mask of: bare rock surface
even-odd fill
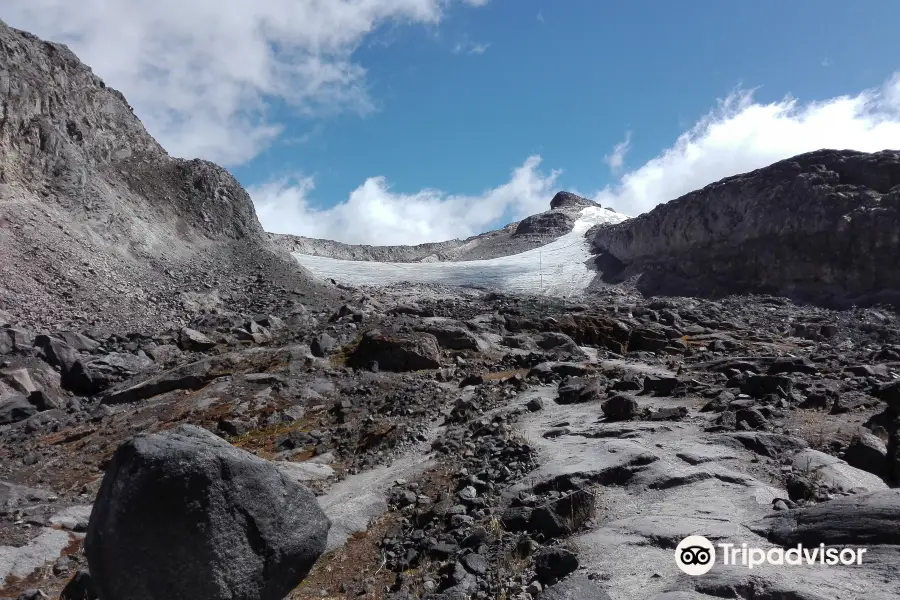
[[[413,247],[358,247],[265,234],[248,197],[228,173],[209,163],[170,158],[146,133],[119,93],[109,89],[64,47],[0,26],[0,313],[0,598],[324,598],[526,600],[546,598],[808,600],[900,597],[900,543],[897,539],[897,487],[900,482],[900,318],[891,304],[835,310],[821,305],[896,289],[897,153],[815,152],[719,182],[633,220],[565,191],[554,196],[548,211],[473,238]],[[673,549],[687,535],[704,535],[714,542],[770,548],[796,542],[861,544],[868,552],[860,566],[716,565],[705,576],[687,577],[676,566]],[[318,283],[286,256],[286,249],[350,259],[355,275],[338,285],[337,261],[313,256],[324,271]],[[409,273],[430,271],[453,275],[409,282]],[[601,255],[592,258],[587,240],[596,237]],[[672,289],[691,296],[649,294]]]
[[[900,244],[895,233],[900,223],[900,153],[894,149],[875,153],[822,150],[790,158],[751,172],[730,177],[659,206],[645,214],[624,223],[598,227],[592,243],[605,264],[616,263],[618,268],[607,268],[606,277],[613,280],[640,274],[639,289],[646,293],[722,295],[751,292],[773,293],[845,306],[896,299],[900,293]]]
[[[330,523],[307,488],[281,473],[273,464],[238,449],[201,428],[185,426],[160,434],[136,437],[119,448],[112,459],[91,515],[84,548],[100,600],[170,598],[174,599],[219,598],[280,600],[304,578],[324,550]]]
[[[302,290],[313,298],[324,293],[288,256],[269,243],[246,192],[226,170],[206,161],[171,158],[146,131],[121,93],[108,87],[65,46],[44,41],[0,22],[0,102],[4,106],[0,126],[0,285],[0,309],[11,309],[25,322],[82,330],[94,325],[154,328],[169,320],[182,321],[192,308],[185,294],[220,295],[217,303],[250,306],[257,300],[240,292],[254,281],[260,295],[276,294],[281,287]]]

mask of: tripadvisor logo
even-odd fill
[[[787,549],[779,547],[767,549],[750,547],[745,543],[739,545],[728,543],[717,543],[718,549],[704,536],[688,536],[679,543],[675,551],[676,565],[685,573],[693,576],[705,574],[711,570],[718,558],[723,565],[740,565],[752,569],[764,564],[797,566],[818,564],[827,566],[844,565],[861,565],[866,548],[846,548],[826,547],[823,543],[816,547],[805,547],[801,544]]]
[[[715,563],[716,552],[712,543],[706,538],[702,536],[688,536],[681,541],[676,548],[675,553],[676,564],[686,574],[695,576],[705,574],[712,568]]]

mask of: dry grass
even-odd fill
[[[330,364],[334,367],[346,367],[351,356],[356,350],[362,340],[362,335],[359,335],[354,341],[342,347],[328,358]]]
[[[515,370],[509,370],[494,372],[486,372],[482,374],[482,378],[486,381],[502,381],[517,375],[524,377],[528,374],[528,369],[519,369]]]
[[[231,444],[239,448],[250,451],[254,451],[263,458],[271,458],[277,451],[278,438],[293,431],[308,432],[315,428],[315,423],[308,419],[302,419],[291,423],[287,423],[251,430],[241,435],[227,439]]]
[[[389,513],[378,521],[366,532],[354,534],[342,548],[320,558],[306,579],[288,596],[288,600],[309,600],[327,598],[364,598],[368,600],[381,600],[385,595],[385,589],[393,583],[396,575],[384,566],[384,558],[377,544],[396,521],[396,516]],[[356,596],[356,592],[364,585],[371,591],[364,596]]]

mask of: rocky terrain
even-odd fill
[[[888,301],[896,303],[900,297],[900,239],[896,225],[900,222],[900,151],[890,150],[871,154],[852,151],[821,150],[787,159],[756,171],[727,178],[660,206],[626,223],[598,228],[592,241],[609,282],[640,275],[639,287],[644,294],[719,295],[750,292],[771,293],[843,307]]]
[[[771,600],[893,599],[900,596],[900,323],[896,307],[873,304],[836,310],[782,296],[833,299],[833,293],[877,296],[893,289],[897,255],[878,252],[896,246],[896,154],[814,153],[718,183],[638,218],[591,230],[606,280],[570,298],[438,284],[350,285],[317,281],[284,254],[286,240],[262,233],[247,195],[226,171],[207,163],[169,158],[147,134],[119,94],[107,88],[65,48],[2,26],[0,32],[1,151],[0,277],[0,598],[73,600],[346,598],[693,600],[712,598]],[[716,565],[704,576],[685,575],[675,563],[675,548],[689,534],[748,547],[864,547],[865,560],[854,565]],[[547,211],[485,238],[483,252],[519,253],[571,235],[588,244],[575,224],[601,208],[562,192]],[[314,251],[357,260],[418,260],[460,248],[360,250],[309,242]],[[810,229],[804,240],[846,244],[797,250],[771,248],[802,232],[804,214]],[[692,296],[643,293],[654,279],[683,286]],[[877,229],[863,241],[854,224],[857,218]],[[767,285],[779,294],[749,294]],[[742,259],[734,248],[760,251]],[[684,262],[668,264],[665,251]]]
[[[133,437],[192,423],[273,464],[288,477],[313,489],[330,523],[326,552],[289,597],[553,597],[579,585],[579,597],[642,598],[893,598],[898,592],[900,499],[893,487],[900,478],[900,320],[890,311],[873,309],[833,312],[762,295],[714,301],[678,298],[640,299],[618,293],[584,304],[407,286],[347,293],[348,304],[287,327],[277,315],[255,317],[243,323],[202,316],[190,328],[146,337],[93,339],[72,331],[40,335],[15,327],[4,328],[3,403],[0,407],[0,479],[5,517],[0,521],[2,596],[17,598],[37,589],[52,596],[89,578],[81,548],[92,504],[115,450]],[[707,577],[682,576],[671,557],[676,542],[688,534],[748,544],[836,544],[868,547],[867,561],[861,567],[805,567],[713,570]],[[139,530],[130,538],[165,556],[161,538]],[[173,577],[161,562],[150,581]],[[168,523],[145,512],[154,531]]]
[[[109,87],[64,46],[43,41],[0,22],[0,257],[0,307],[35,325],[153,331],[169,320],[182,322],[199,307],[214,309],[229,305],[249,309],[272,296],[302,293],[306,304],[314,303],[326,289],[315,284],[298,265],[269,242],[259,223],[249,196],[227,171],[206,161],[171,158],[148,134],[121,94]]]
[[[570,231],[581,208],[600,205],[592,201],[568,192],[558,192],[551,201],[551,209],[510,224],[502,228],[462,240],[454,240],[410,246],[387,246],[353,245],[333,241],[279,234],[268,234],[279,247],[293,253],[354,261],[372,261],[405,263],[485,260],[517,254],[543,246]]]

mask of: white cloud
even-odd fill
[[[673,146],[641,167],[622,176],[616,185],[605,188],[594,196],[596,201],[631,215],[646,212],[655,206],[728,176],[750,171],[798,154],[823,148],[874,151],[900,148],[900,72],[889,79],[882,87],[824,101],[804,103],[791,97],[769,104],[761,104],[754,100],[752,91],[737,91],[721,101],[718,107],[677,139]]]
[[[386,22],[438,24],[445,8],[452,0],[4,0],[2,18],[13,26],[68,45],[110,85],[122,91],[152,134],[174,155],[206,158],[229,165],[244,163],[269,145],[283,130],[267,113],[268,100],[278,99],[307,115],[349,110],[365,113],[373,108],[365,88],[365,70],[353,61],[352,53],[365,36]],[[483,6],[488,0],[462,0],[466,5]]]
[[[900,146],[900,73],[880,88],[818,102],[803,104],[791,97],[769,105],[755,102],[751,91],[737,91],[677,139],[674,145],[639,168],[623,175],[615,185],[594,194],[597,201],[627,214],[637,214],[727,176],[756,169],[800,153],[825,148],[876,151]],[[513,172],[509,182],[477,196],[460,196],[429,189],[413,194],[393,193],[384,177],[370,178],[341,203],[327,210],[312,210],[307,199],[314,187],[312,178],[284,180],[250,189],[262,222],[268,230],[355,243],[384,244],[410,244],[466,237],[496,225],[498,220],[511,214],[513,220],[548,209],[560,172],[540,173],[540,157],[534,156]],[[606,160],[615,167],[629,147],[630,134]]]
[[[541,158],[533,155],[512,172],[509,182],[475,196],[449,194],[436,190],[423,190],[413,194],[405,194],[392,191],[385,177],[371,177],[349,195],[347,200],[329,209],[317,210],[311,207],[307,198],[315,186],[311,177],[296,177],[249,188],[261,222],[268,231],[329,239],[350,243],[388,245],[421,243],[468,237],[483,231],[505,216],[516,220],[548,209],[560,171],[542,173],[539,169]]]
[[[490,43],[478,43],[466,40],[468,41],[459,42],[453,47],[452,52],[455,54],[483,54],[490,47]]]
[[[625,140],[615,145],[612,153],[604,157],[604,161],[613,173],[618,173],[624,165],[624,160],[630,148],[631,138],[631,133],[629,130],[626,134]]]

